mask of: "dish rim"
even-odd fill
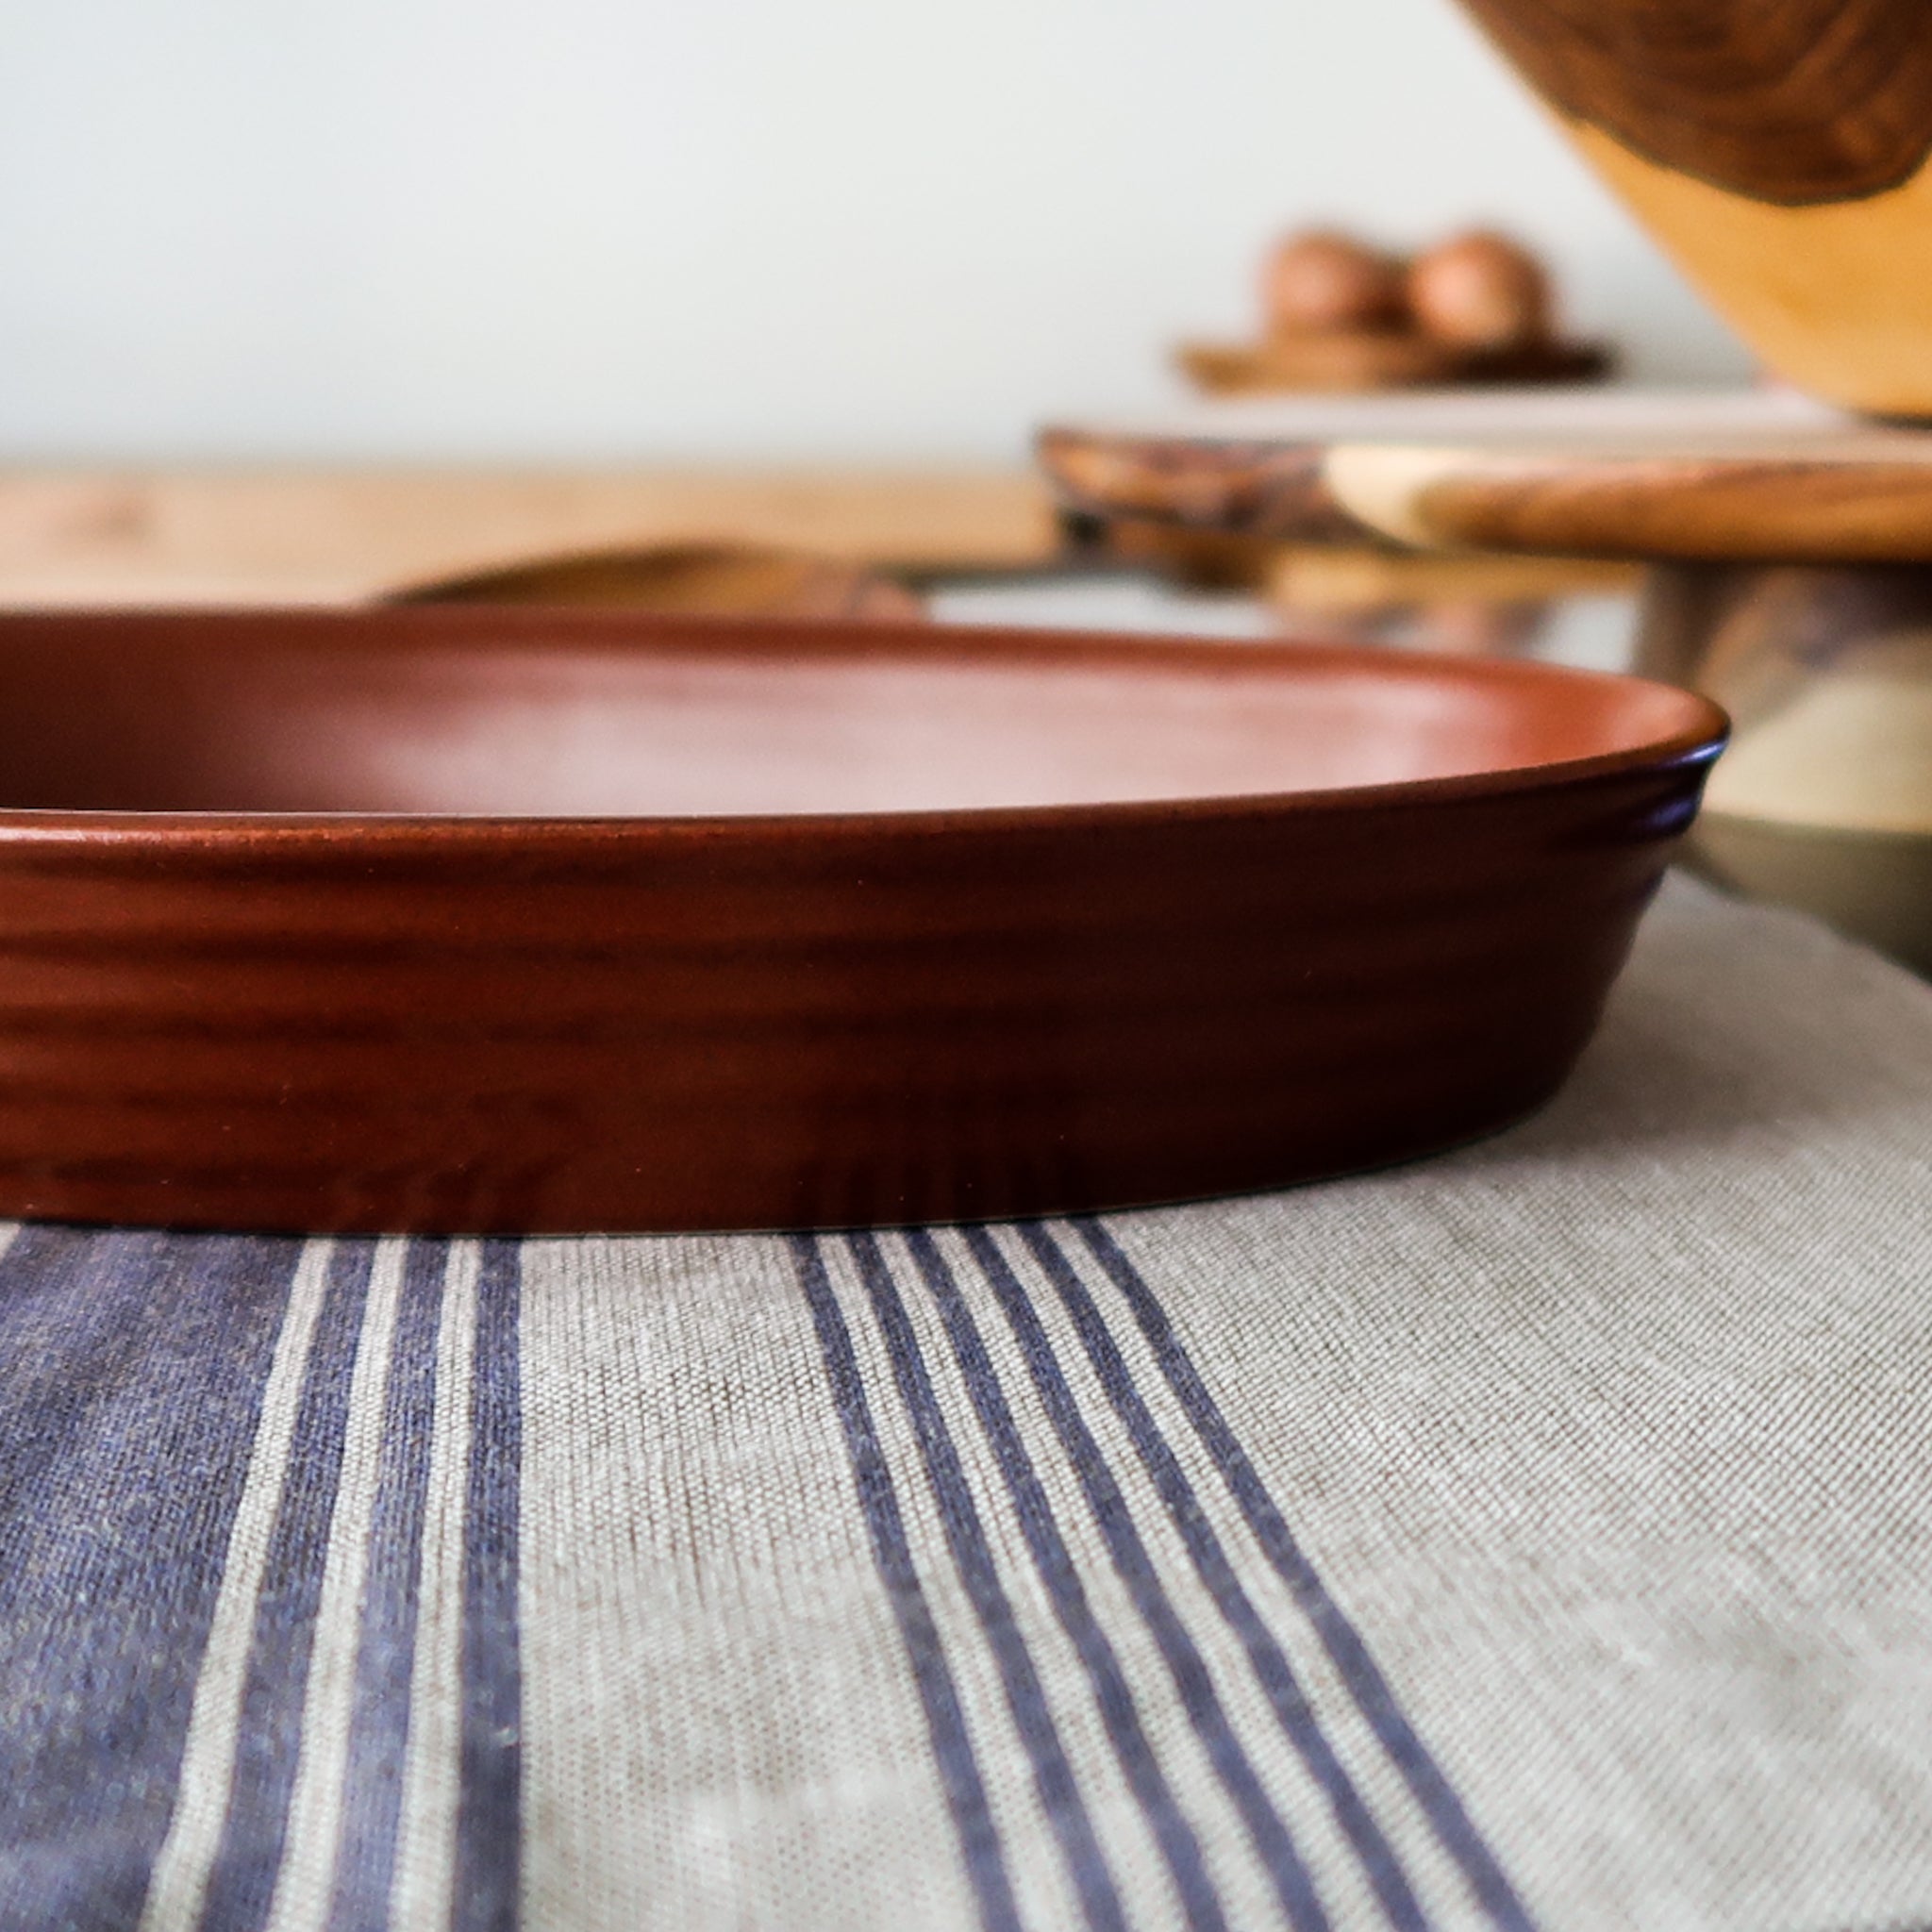
[[[1570,758],[1341,787],[1067,803],[757,813],[582,814],[256,810],[0,806],[0,848],[38,840],[70,843],[407,843],[535,845],[784,841],[803,837],[937,837],[1015,831],[1131,829],[1147,825],[1357,813],[1487,800],[1561,790],[1610,777],[1708,765],[1724,750],[1732,725],[1726,711],[1702,693],[1649,678],[1521,658],[1455,657],[1398,646],[1287,637],[1237,643],[1182,634],[659,614],[563,607],[423,605],[389,607],[124,607],[112,610],[56,608],[0,612],[0,635],[25,627],[77,627],[104,632],[159,625],[206,625],[240,634],[258,625],[327,630],[392,630],[429,641],[446,630],[459,640],[486,623],[497,633],[573,631],[572,641],[647,649],[679,645],[740,658],[890,657],[1172,663],[1235,671],[1309,662],[1394,673],[1404,680],[1648,688],[1682,706],[1682,728],[1633,746]]]

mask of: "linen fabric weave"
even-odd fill
[[[491,1241],[292,1240],[25,1226],[0,1256],[0,1926],[241,1928],[1905,1928],[1932,1912],[1932,990],[1800,920],[1674,884],[1657,908],[1586,1065],[1537,1121],[1432,1163],[1273,1195],[1098,1219],[841,1236]]]

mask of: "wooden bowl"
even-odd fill
[[[1839,404],[1885,414],[1932,417],[1932,335],[1924,299],[1932,256],[1932,15],[1919,0],[1491,0],[1462,2],[1560,118],[1578,148],[1759,355],[1792,382]]]
[[[1581,1049],[1724,729],[1708,700],[1638,680],[1373,651],[426,607],[369,612],[43,614],[0,617],[0,1214],[188,1225],[442,1232],[764,1227],[1027,1214],[1257,1188],[1415,1156],[1500,1127],[1549,1095]]]

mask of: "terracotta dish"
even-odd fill
[[[1418,1155],[1496,1128],[1543,1101],[1579,1053],[1725,728],[1708,700],[1632,679],[1362,650],[1133,641],[862,625],[742,623],[479,607],[275,613],[55,614],[0,617],[0,1213],[202,1226],[462,1231],[728,1228],[1002,1215],[1171,1199],[1281,1183]]]

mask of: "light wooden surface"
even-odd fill
[[[1687,175],[1631,152],[1594,127],[1572,128],[1576,146],[1610,188],[1624,200],[1698,289],[1757,353],[1788,378],[1849,407],[1922,417],[1932,416],[1932,331],[1925,326],[1924,289],[1932,271],[1932,169],[1924,169],[1890,192],[1817,206],[1777,207]]]
[[[1932,560],[1932,432],[1866,424],[1784,391],[1683,392],[1574,389],[1204,406],[1157,424],[1058,424],[1041,435],[1041,462],[1069,506],[1093,514],[1164,518],[1182,525],[1300,541],[1359,541],[1365,534],[1405,545],[1643,558],[1833,563]]]
[[[1030,565],[1052,554],[1057,540],[1046,488],[1024,471],[946,472],[814,471],[0,471],[0,604],[260,602],[328,603],[362,600],[410,584],[533,558],[626,545],[721,540],[770,544],[878,561]]]

